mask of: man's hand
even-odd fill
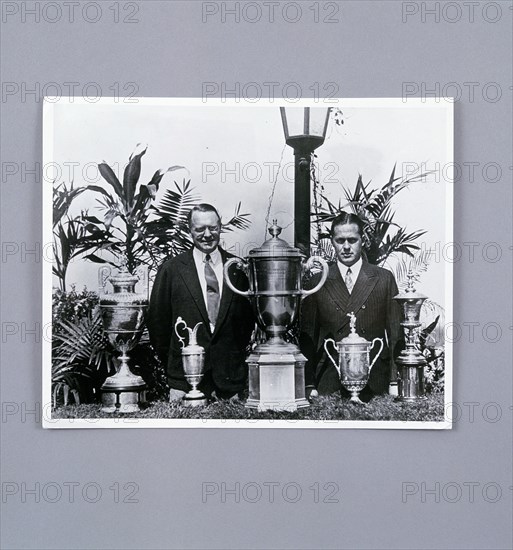
[[[311,402],[315,399],[319,397],[318,391],[316,390],[314,386],[307,386],[305,389],[306,399]]]
[[[169,398],[169,402],[173,403],[174,402],[180,402],[182,399],[186,394],[186,392],[180,390],[174,389],[170,389]]]

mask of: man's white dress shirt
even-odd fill
[[[347,272],[350,268],[351,274],[350,276],[352,280],[353,289],[359,275],[363,262],[361,256],[356,263],[349,267],[337,260],[337,265],[343,280],[345,282],[347,276]]]

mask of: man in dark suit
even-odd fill
[[[234,293],[224,284],[223,265],[231,255],[219,247],[221,220],[217,210],[209,204],[200,204],[192,209],[189,215],[189,227],[194,245],[192,249],[165,262],[158,271],[152,290],[147,323],[151,342],[163,364],[167,365],[167,373],[171,401],[180,400],[190,388],[184,376],[180,343],[175,333],[174,328],[177,318],[182,317],[189,327],[193,328],[199,321],[203,323],[197,334],[199,345],[205,347],[205,375],[198,388],[208,396],[214,392],[217,398],[232,398],[244,389],[247,376],[246,351],[254,325],[254,317],[248,300]],[[247,281],[241,272],[237,271],[232,280],[241,289],[247,288]]]
[[[390,373],[394,371],[392,351],[400,334],[401,311],[399,305],[392,299],[398,292],[397,284],[391,271],[369,264],[362,256],[363,223],[358,216],[342,212],[332,221],[331,238],[337,260],[330,267],[328,278],[319,291],[304,300],[301,316],[300,346],[307,359],[305,374],[308,395],[328,394],[341,390],[339,375],[324,351],[323,345],[326,338],[331,338],[338,342],[350,333],[349,313],[354,312],[356,319],[356,332],[370,342],[376,337],[383,338],[384,349],[371,371],[368,384],[360,398],[368,401],[373,395],[388,393],[391,379],[395,382],[396,376]],[[377,343],[371,351],[371,361],[379,349]],[[338,357],[334,348],[332,355]]]

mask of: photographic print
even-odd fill
[[[84,99],[67,102],[45,100],[43,118],[44,234],[48,252],[43,275],[44,326],[43,371],[44,426],[48,428],[107,427],[367,428],[444,429],[452,427],[444,413],[452,395],[451,327],[452,323],[452,236],[453,104],[449,98],[386,98],[280,101],[136,98]]]

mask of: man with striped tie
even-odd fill
[[[193,244],[192,249],[165,262],[158,271],[152,290],[147,323],[151,342],[163,364],[167,366],[167,376],[170,389],[170,401],[179,401],[190,388],[185,380],[182,363],[181,347],[173,328],[178,317],[182,317],[189,327],[193,327],[200,321],[204,325],[198,329],[198,344],[205,348],[205,375],[198,389],[207,395],[213,394],[218,398],[232,398],[245,389],[247,374],[246,351],[255,322],[251,306],[248,300],[234,293],[223,282],[223,265],[231,255],[219,247],[221,228],[221,219],[216,209],[210,204],[200,204],[191,209],[188,216],[189,228]],[[244,275],[238,269],[233,275],[235,284],[242,289],[249,287]]]
[[[331,240],[336,256],[336,262],[330,266],[329,274],[325,284],[318,292],[306,298],[303,304],[301,316],[300,346],[307,359],[305,370],[307,392],[311,397],[320,394],[328,394],[341,390],[339,375],[327,357],[323,347],[324,339],[331,338],[338,341],[347,336],[350,330],[348,313],[354,312],[356,316],[356,329],[359,335],[370,341],[377,337],[382,338],[385,344],[384,349],[371,372],[368,385],[359,397],[363,400],[369,400],[374,394],[388,393],[390,382],[396,378],[393,360],[393,349],[400,335],[401,312],[399,305],[393,299],[398,292],[396,280],[390,271],[368,263],[363,256],[363,221],[353,213],[341,212],[331,223]],[[371,352],[371,360],[379,347],[375,346]]]

